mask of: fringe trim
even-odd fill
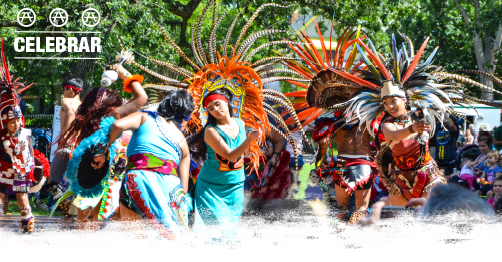
[[[137,81],[141,84],[144,79],[144,77],[140,75],[133,75],[133,76],[124,80],[124,84],[123,91],[129,93],[133,92],[129,86],[132,81]]]
[[[354,187],[352,189],[339,175],[335,174],[331,175],[331,176],[336,185],[337,184],[342,187],[346,187],[346,189],[345,191],[350,195],[355,191],[359,188],[357,187],[361,188],[366,184],[372,179],[375,178],[376,174],[373,170],[372,173],[366,177],[359,181],[355,183]]]

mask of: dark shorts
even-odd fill
[[[298,169],[301,169],[302,168],[304,164],[303,157],[302,155],[298,155]],[[296,166],[295,159],[293,155],[290,159],[289,167],[291,168],[295,168]]]

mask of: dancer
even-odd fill
[[[127,159],[125,153],[128,142],[127,137],[116,139],[112,145],[108,144],[108,131],[115,120],[129,115],[140,109],[147,100],[147,96],[140,83],[144,77],[137,75],[132,75],[118,63],[112,67],[124,81],[124,90],[132,90],[133,98],[125,104],[117,92],[104,87],[94,88],[85,96],[76,113],[75,119],[61,136],[58,151],[74,143],[78,145],[74,150],[66,172],[67,177],[71,184],[61,201],[74,194],[76,196],[72,202],[77,208],[77,227],[81,229],[85,227],[89,219],[93,222],[109,218],[119,209],[119,196],[120,182],[125,171]],[[97,171],[92,168],[93,156],[98,153],[103,153],[104,148],[111,148],[108,153],[109,161]],[[131,55],[123,52],[123,56]],[[99,223],[94,223],[95,227],[99,226]]]
[[[213,18],[213,29],[209,37],[207,51],[201,43],[200,29],[207,11],[212,7],[216,11],[217,0],[210,0],[204,8],[194,28],[191,41],[193,46],[194,60],[190,59],[159,25],[161,32],[178,54],[193,68],[194,72],[172,64],[145,56],[145,58],[157,64],[164,65],[167,69],[186,80],[180,81],[153,71],[135,62],[136,66],[167,83],[166,85],[145,85],[158,89],[169,90],[173,88],[188,88],[188,92],[194,97],[195,112],[188,124],[188,133],[193,135],[189,141],[192,158],[202,165],[194,191],[195,209],[195,221],[194,230],[203,238],[212,236],[203,233],[207,225],[215,225],[224,231],[225,239],[232,238],[235,225],[239,221],[243,208],[243,189],[244,173],[242,165],[242,156],[245,152],[251,160],[248,168],[257,170],[261,153],[257,140],[265,141],[265,135],[272,129],[279,130],[268,123],[267,114],[278,118],[282,118],[273,108],[262,102],[265,98],[283,106],[297,119],[295,112],[289,100],[280,92],[262,89],[263,84],[279,80],[283,77],[267,77],[259,73],[268,66],[291,57],[267,57],[251,64],[254,55],[267,46],[289,43],[293,41],[276,41],[253,49],[252,47],[257,38],[263,33],[270,34],[277,31],[259,32],[243,38],[248,29],[261,10],[268,6],[285,7],[275,4],[265,4],[258,8],[245,25],[232,49],[228,49],[231,33],[235,24],[230,27],[221,50],[217,51],[216,31],[224,16]],[[279,133],[294,144],[289,129]],[[244,126],[254,130],[246,139]],[[302,129],[301,122],[297,126]]]
[[[437,50],[437,48],[421,66],[417,66],[428,40],[427,39],[415,55],[411,46],[409,57],[406,50],[397,52],[394,35],[393,36],[393,61],[388,64],[377,55],[370,41],[371,50],[360,38],[357,46],[366,65],[370,69],[361,71],[365,78],[360,80],[373,85],[373,90],[369,90],[357,95],[350,101],[351,105],[347,110],[350,120],[356,117],[360,118],[360,126],[375,120],[385,110],[385,115],[376,136],[378,142],[386,142],[381,146],[377,159],[377,163],[380,169],[380,175],[389,193],[386,205],[393,205],[404,206],[411,198],[427,197],[434,184],[447,183],[428,151],[428,138],[433,135],[435,127],[435,117],[442,123],[447,112],[452,112],[452,104],[447,94],[438,88],[450,86],[437,84],[438,79],[431,74],[428,66]],[[415,106],[418,110],[411,112],[411,105]],[[371,134],[375,131],[365,126]],[[403,35],[406,41],[411,43],[408,38]],[[365,50],[371,60],[365,55]]]
[[[206,226],[224,226],[224,238],[233,238],[233,231],[240,218],[244,208],[244,195],[243,184],[244,180],[243,155],[253,141],[262,139],[262,130],[258,129],[250,132],[247,137],[243,121],[232,117],[232,97],[226,89],[221,88],[213,91],[204,97],[204,106],[209,112],[207,124],[193,139],[190,144],[198,149],[192,156],[199,161],[205,155],[207,156],[199,173],[194,195],[195,207],[195,218],[194,231],[202,235]]]
[[[81,103],[80,96],[83,86],[83,81],[78,78],[72,78],[62,82],[63,94],[64,97],[61,99],[61,103],[60,120],[61,118],[60,127],[61,133],[64,133],[66,129],[75,118],[77,110]],[[56,201],[62,196],[65,189],[60,186],[60,183],[66,170],[71,153],[76,144],[70,142],[68,146],[59,151],[56,151],[51,166],[51,174],[46,186],[51,193],[54,201]],[[67,218],[72,218],[63,204],[59,204],[63,214]]]
[[[7,67],[5,69],[6,75],[2,76],[2,82],[0,82],[0,108],[1,124],[0,136],[3,146],[0,147],[0,200],[1,202],[9,189],[15,193],[21,216],[21,228],[24,233],[30,233],[35,231],[35,218],[31,212],[28,196],[32,184],[34,180],[33,173],[35,167],[34,160],[34,154],[31,142],[31,130],[23,128],[24,125],[23,118],[19,105],[19,101],[15,90],[20,87],[24,87],[23,83],[11,82]],[[2,40],[2,50],[3,48],[3,38]]]
[[[187,232],[188,228],[188,217],[187,202],[185,197],[188,187],[190,156],[187,144],[181,130],[181,126],[189,120],[194,107],[192,96],[184,90],[176,90],[168,93],[163,101],[159,104],[156,113],[151,111],[134,113],[113,123],[110,132],[108,145],[112,144],[122,131],[129,130],[134,131],[127,150],[128,161],[127,172],[123,181],[120,193],[120,206],[121,218],[125,220],[136,220],[138,214],[145,218],[158,228],[163,237],[172,239]],[[96,163],[95,168],[101,168],[106,158],[102,155],[94,158]]]
[[[378,173],[376,164],[371,156],[370,139],[369,132],[365,129],[359,130],[357,124],[347,124],[343,122],[339,124],[335,124],[335,122],[340,122],[341,111],[334,113],[340,117],[338,119],[321,121],[317,126],[313,136],[314,141],[319,144],[319,150],[316,160],[320,167],[318,171],[319,176],[324,177],[326,182],[333,181],[327,185],[335,188],[335,195],[338,208],[347,211],[349,207],[350,198],[353,193],[355,194],[355,208],[357,212],[344,212],[339,214],[338,218],[344,220],[348,220],[351,225],[368,214],[368,207],[371,195],[371,190],[375,177]],[[336,160],[332,160],[328,167],[322,165],[323,159],[329,147],[332,135],[334,135],[337,144],[338,154]]]
[[[290,171],[289,167],[290,163],[290,153],[284,149],[284,139],[276,131],[272,130],[268,136],[267,134],[267,146],[265,150],[265,156],[262,160],[258,173],[252,172],[246,179],[246,185],[251,193],[251,198],[247,206],[249,208],[256,208],[265,203],[271,204],[277,207],[280,202],[278,202],[286,197],[286,189],[290,187],[291,182],[290,177]],[[245,157],[245,162],[249,162],[249,159]],[[268,119],[271,123],[274,120]]]
[[[371,156],[370,143],[370,135],[368,131],[358,129],[357,119],[353,121],[348,121],[342,111],[349,106],[348,100],[365,88],[372,86],[360,81],[358,70],[355,70],[360,63],[353,67],[358,50],[354,48],[348,60],[344,63],[346,50],[359,38],[360,28],[354,30],[348,27],[341,36],[334,55],[328,55],[326,47],[322,45],[322,54],[312,45],[290,45],[291,49],[301,58],[306,61],[307,68],[293,61],[287,61],[288,67],[298,73],[304,79],[309,81],[308,86],[297,81],[285,80],[307,90],[288,93],[286,96],[296,98],[295,109],[305,109],[299,116],[304,125],[309,124],[326,111],[331,110],[335,111],[334,118],[318,119],[312,139],[319,144],[316,156],[316,167],[318,176],[323,178],[325,184],[329,186],[328,193],[334,188],[338,206],[343,210],[348,210],[351,195],[355,192],[356,204],[356,213],[343,212],[339,217],[354,223],[359,219],[367,215],[371,189],[377,170]],[[324,164],[327,151],[331,144],[331,137],[335,137],[338,147],[338,157],[328,165]],[[303,32],[302,42],[310,43],[313,41]],[[322,36],[316,22],[315,22],[322,43]],[[288,119],[285,123],[291,123],[292,119]],[[374,126],[376,122],[368,125]]]

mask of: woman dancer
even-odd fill
[[[410,198],[422,197],[427,198],[429,194],[431,186],[437,183],[445,183],[445,180],[439,170],[435,162],[429,154],[427,144],[425,153],[421,155],[421,146],[415,137],[419,134],[431,131],[431,126],[425,123],[411,122],[406,107],[406,100],[398,94],[391,95],[381,99],[385,109],[392,117],[382,124],[382,131],[386,142],[392,150],[392,154],[394,158],[394,164],[396,173],[394,182],[397,186],[392,189],[385,205],[395,205],[404,206]]]
[[[261,129],[251,131],[247,137],[243,120],[232,117],[232,97],[227,89],[217,89],[205,96],[203,105],[209,112],[206,126],[192,140],[190,144],[200,149],[193,156],[196,160],[207,156],[199,173],[194,195],[195,207],[195,213],[194,232],[204,235],[205,226],[224,226],[223,234],[225,238],[233,238],[234,228],[239,221],[244,208],[244,196],[243,183],[245,178],[243,166],[243,155],[252,142],[261,138],[262,134]]]
[[[120,206],[121,218],[127,220],[136,220],[138,214],[147,219],[158,228],[163,237],[170,239],[185,233],[188,228],[188,213],[185,195],[187,193],[190,162],[190,155],[181,127],[189,120],[194,107],[192,95],[183,90],[176,90],[167,94],[164,100],[160,103],[156,112],[147,111],[135,113],[114,122],[110,130],[109,145],[118,138],[122,131],[129,130],[134,131],[127,149],[128,164],[127,171],[120,192]],[[96,168],[101,168],[106,158],[102,155],[94,158],[97,163]]]
[[[405,49],[398,52],[393,35],[393,59],[389,62],[380,58],[370,41],[371,50],[361,39],[357,39],[357,46],[365,63],[370,68],[361,72],[364,77],[361,81],[368,81],[376,85],[373,89],[365,91],[351,99],[351,105],[346,111],[349,115],[349,119],[360,118],[360,126],[375,120],[381,113],[386,112],[376,136],[378,143],[385,142],[381,147],[376,159],[382,180],[389,191],[389,195],[386,205],[393,205],[404,206],[410,198],[427,197],[433,185],[446,182],[428,150],[429,130],[433,136],[435,126],[429,124],[435,122],[436,117],[441,123],[447,112],[452,112],[452,103],[447,94],[443,91],[453,87],[437,84],[438,79],[428,66],[434,57],[435,51],[419,66],[417,65],[426,46],[428,38],[415,55],[412,48],[409,55]],[[418,109],[411,113],[412,105]],[[372,129],[366,127],[370,133],[374,133]],[[402,35],[404,39],[411,43],[407,37]],[[413,122],[410,115],[414,117]]]
[[[108,131],[114,121],[135,112],[141,108],[147,100],[147,96],[140,83],[144,77],[137,75],[131,75],[125,68],[118,64],[113,67],[124,81],[124,90],[132,90],[133,98],[125,104],[116,91],[103,87],[95,88],[88,93],[77,110],[75,119],[60,137],[61,142],[58,146],[58,150],[71,145],[74,140],[77,146],[74,150],[66,172],[67,177],[71,184],[67,192],[58,202],[59,203],[72,194],[76,195],[73,203],[77,208],[77,227],[82,229],[90,216],[92,222],[108,218],[115,214],[119,207],[119,195],[120,181],[125,170],[126,159],[125,152],[127,145],[127,139],[117,140],[112,145],[108,144]],[[103,152],[104,147],[111,148],[109,165],[104,167],[96,172],[91,166],[93,156],[97,153]]]

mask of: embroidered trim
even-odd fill
[[[155,121],[159,129],[164,136],[173,146],[176,150],[178,154],[179,159],[183,158],[182,157],[182,153],[180,145],[172,139],[170,135],[167,132],[162,122],[161,118],[162,117],[158,115],[155,117]]]
[[[126,182],[128,190],[129,195],[131,198],[134,204],[139,210],[142,214],[143,217],[147,219],[147,221],[157,228],[161,236],[170,240],[174,240],[175,238],[173,232],[168,229],[164,228],[161,224],[157,222],[156,217],[150,210],[150,208],[145,205],[145,200],[141,196],[141,191],[137,188],[138,184],[133,179],[137,176],[133,173],[129,173]]]

